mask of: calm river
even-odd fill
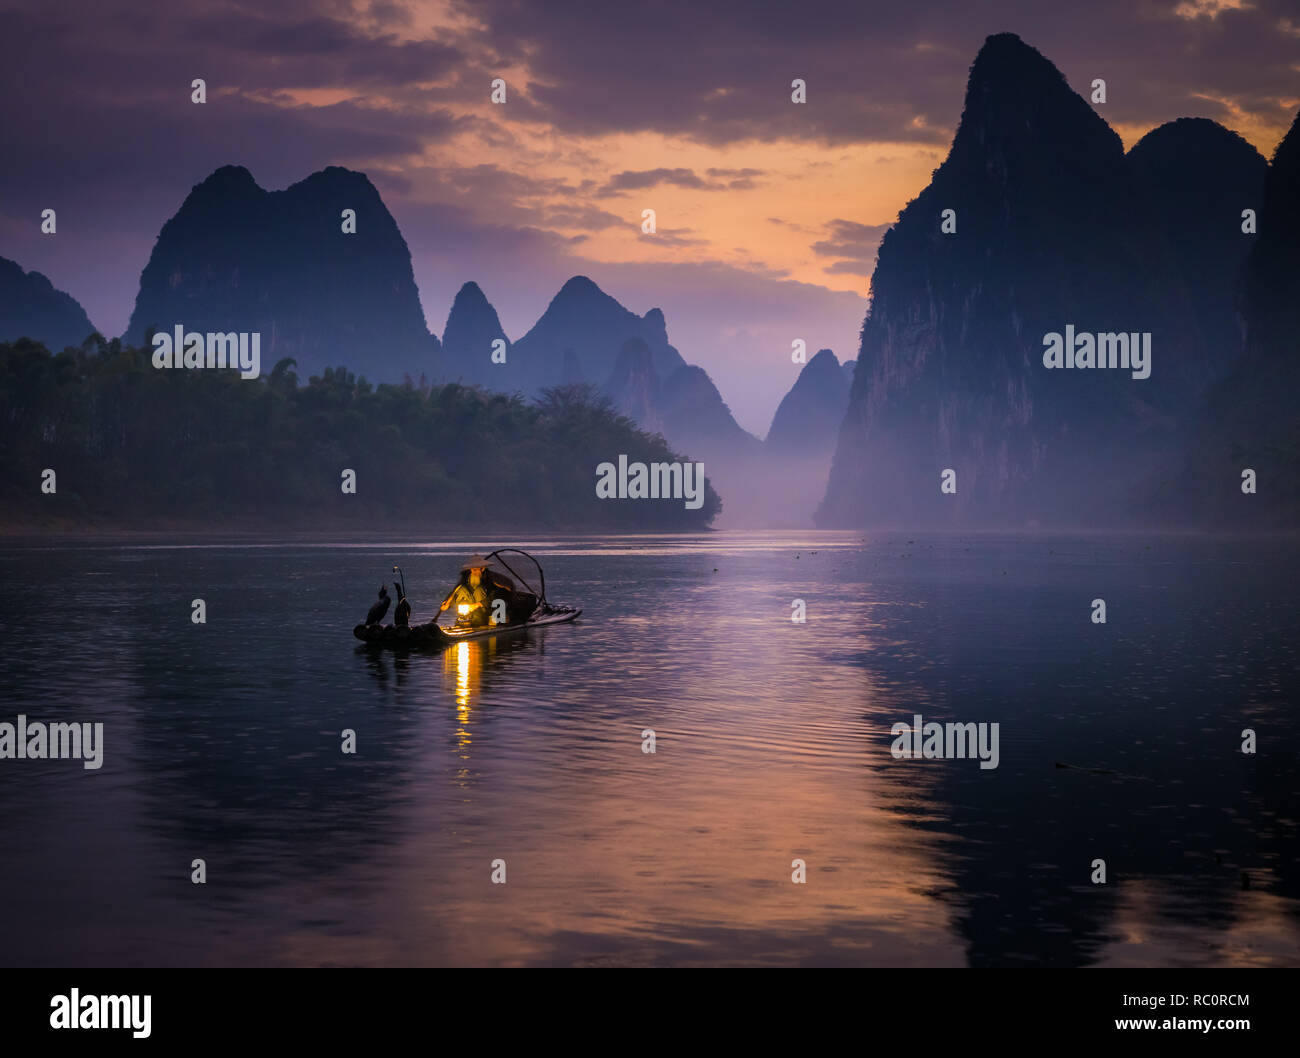
[[[0,542],[0,721],[103,723],[104,761],[0,759],[0,963],[11,965],[511,965],[519,964],[1176,965],[1300,964],[1300,750],[1296,544],[1208,537],[716,532],[676,536],[345,544],[299,542],[177,544],[99,539]],[[532,550],[545,566],[549,598],[585,608],[579,623],[412,657],[368,653],[351,634],[395,562],[403,566],[417,621],[444,595],[466,554],[506,543]],[[895,759],[891,726],[931,720],[999,725],[998,767],[970,759]],[[191,600],[205,600],[207,623],[191,622]],[[343,730],[355,731],[356,754],[341,752]],[[1105,600],[1106,624],[1093,623],[1093,599]],[[1244,729],[1255,731],[1256,753],[1242,753]],[[191,882],[194,860],[205,861],[206,883]]]

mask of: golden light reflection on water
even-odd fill
[[[941,850],[945,840],[901,824],[896,805],[908,804],[910,821],[932,800],[939,769],[862,768],[876,754],[870,732],[886,725],[893,712],[875,718],[875,684],[859,669],[827,666],[807,643],[745,657],[745,692],[725,692],[737,655],[726,638],[691,639],[689,668],[677,668],[682,652],[642,649],[634,661],[600,667],[585,659],[579,707],[550,710],[538,725],[528,682],[542,672],[544,637],[531,642],[480,640],[455,644],[442,655],[443,709],[426,714],[435,727],[455,708],[453,777],[457,809],[434,796],[415,799],[407,826],[417,834],[442,835],[453,818],[489,820],[488,827],[456,828],[455,852],[411,849],[402,906],[422,910],[381,957],[359,951],[358,958],[422,964],[463,957],[503,964],[590,961],[589,944],[618,949],[610,958],[635,964],[718,959],[765,965],[824,937],[840,957],[885,963],[912,959],[934,965],[962,965],[962,942],[942,895],[954,887]],[[501,851],[524,884],[509,889],[507,904],[485,885],[477,858]],[[663,741],[654,757],[640,752],[645,715],[653,717]],[[565,783],[562,800],[535,796],[555,779],[577,771],[584,781]],[[579,626],[552,640],[561,649],[580,637],[591,648],[596,631]],[[807,859],[810,885],[791,885],[792,860]],[[478,729],[488,700],[499,725],[486,740]],[[856,702],[848,714],[826,709],[826,700]],[[428,899],[429,878],[437,878],[438,900]],[[665,687],[672,687],[671,710],[663,705]],[[508,722],[512,742],[496,738]],[[480,839],[491,830],[490,850]]]
[[[456,700],[458,709],[464,713],[468,712],[470,689],[470,645],[467,641],[456,645]]]
[[[457,722],[456,736],[458,752],[463,760],[468,760],[468,748],[472,741],[470,726],[473,705],[481,693],[485,661],[496,655],[495,639],[461,641],[443,651],[442,658],[444,690],[455,703]]]
[[[471,692],[472,683],[477,675],[474,664],[474,653],[469,642],[462,642],[443,652],[444,681],[451,683],[457,714],[457,727],[456,732],[457,748],[462,759],[468,759],[468,747],[471,742],[469,727]]]

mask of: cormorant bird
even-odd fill
[[[411,611],[411,606],[402,589],[399,583],[394,581],[394,587],[398,594],[398,602],[395,611],[395,617],[394,621],[395,627],[409,627],[409,619]]]
[[[385,585],[381,584],[378,595],[378,599],[370,608],[367,614],[365,624],[370,625],[380,623],[388,610],[391,600]]]

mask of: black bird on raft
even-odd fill
[[[394,587],[398,594],[398,601],[395,613],[394,623],[396,627],[403,628],[409,627],[409,622],[411,607],[402,587],[398,582],[394,581]]]
[[[391,602],[391,598],[388,594],[386,585],[380,584],[378,598],[368,611],[365,623],[368,625],[380,623],[387,612]]]

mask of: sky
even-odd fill
[[[1242,135],[1269,158],[1300,106],[1300,0],[1114,0],[1045,4],[1038,0],[852,0],[843,3],[663,0],[647,6],[576,0],[374,0],[171,0],[165,5],[125,0],[0,0],[0,39],[6,42],[0,80],[0,251],[78,299],[102,333],[123,332],[157,233],[195,185],[221,164],[243,164],[268,191],[281,189],[330,164],[360,169],[373,180],[406,237],[428,325],[441,336],[454,293],[468,279],[482,286],[512,340],[523,336],[569,276],[586,274],[634,312],[663,308],[670,338],[688,361],[706,367],[742,425],[762,437],[798,370],[789,357],[793,340],[855,357],[878,239],[945,157],[960,115],[968,69],[985,36],[1010,30],[1047,56],[1085,98],[1095,77],[1108,82],[1101,113],[1129,147],[1149,129],[1182,116],[1210,117]],[[40,214],[57,209],[57,235],[40,234]],[[206,80],[207,104],[191,103],[193,78]],[[656,234],[641,232],[643,209],[656,212]],[[792,103],[791,82],[806,82],[807,103]],[[506,102],[490,101],[495,78],[506,81]]]

